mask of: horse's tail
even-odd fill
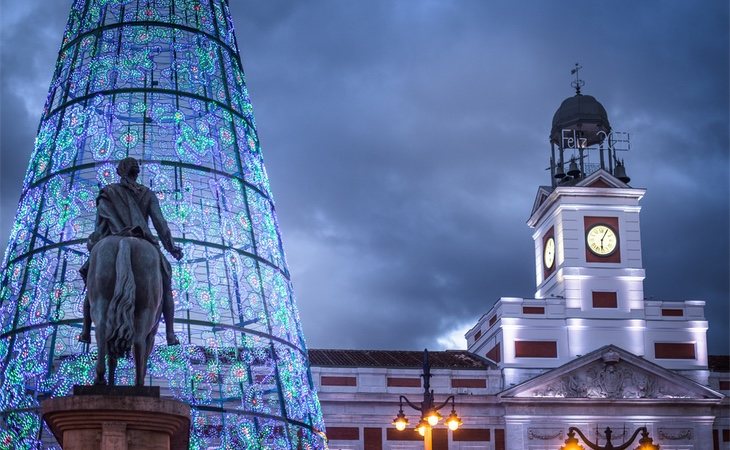
[[[122,357],[128,355],[131,349],[134,332],[134,317],[136,288],[131,263],[131,238],[123,238],[119,241],[116,259],[116,271],[114,293],[109,306],[106,322],[107,334],[107,347],[110,357]]]

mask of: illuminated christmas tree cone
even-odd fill
[[[192,406],[191,448],[290,449],[325,448],[324,427],[319,402],[312,382],[307,355],[243,71],[226,0],[74,0],[4,260],[0,282],[0,448],[28,449],[56,445],[38,415],[40,399],[69,395],[74,384],[92,384],[96,354],[94,341],[90,346],[77,341],[81,326],[84,285],[78,271],[87,257],[86,240],[95,226],[95,197],[102,186],[117,181],[116,162],[130,155],[143,161],[139,181],[156,192],[176,243],[184,248],[184,259],[172,262],[178,346],[167,346],[162,325],[150,361],[147,384],[160,386],[163,394],[178,398]],[[117,375],[118,384],[134,384],[133,360],[121,360]]]

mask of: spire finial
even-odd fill
[[[575,67],[571,70],[571,75],[575,75],[575,80],[570,85],[576,89],[576,94],[579,95],[581,94],[580,90],[582,86],[584,86],[585,82],[581,79],[579,77],[579,70],[583,68],[582,67],[579,63],[575,63]]]

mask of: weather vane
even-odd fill
[[[571,71],[571,75],[575,75],[575,80],[570,85],[576,89],[576,94],[581,94],[580,90],[582,86],[584,86],[585,82],[579,78],[579,71],[583,67],[577,63],[576,63],[574,68]]]

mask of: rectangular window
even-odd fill
[[[451,384],[452,388],[486,388],[486,379],[458,378],[451,378]]]
[[[421,387],[421,378],[415,378],[393,377],[387,377],[387,387],[414,387],[418,388]]]
[[[373,428],[365,427],[364,430],[364,448],[371,450],[383,450],[382,439],[382,432],[381,428]]]
[[[545,313],[545,309],[544,307],[532,306],[523,306],[522,310],[523,314],[543,314]]]
[[[448,430],[444,428],[437,427],[432,430],[432,446],[433,450],[448,450]]]
[[[505,450],[505,433],[504,429],[496,429],[494,430],[495,434],[495,450]]]
[[[391,441],[423,441],[424,438],[414,431],[413,427],[408,428],[402,431],[398,431],[397,429],[388,427],[390,428],[386,428],[386,440]]]
[[[655,357],[658,359],[696,359],[695,352],[695,345],[692,343],[655,343]]]
[[[662,316],[676,317],[680,317],[684,315],[684,311],[681,309],[662,309]]]
[[[355,427],[327,427],[327,436],[329,439],[340,440],[359,440],[359,428]]]
[[[720,450],[719,435],[719,430],[715,429],[713,431],[713,450]]]
[[[482,334],[481,330],[480,330],[476,332],[474,336],[474,340],[475,342],[479,340],[479,339],[482,335]]]
[[[491,327],[496,322],[497,318],[496,314],[490,318],[489,321],[489,326]]]
[[[557,342],[553,341],[515,341],[515,357],[544,358],[557,358]]]
[[[592,298],[593,308],[617,308],[617,292],[609,292],[593,291],[592,294]]]
[[[321,386],[357,386],[357,381],[356,377],[338,376],[326,376],[322,375],[321,378]]]
[[[719,385],[719,389],[722,390],[726,390],[724,391],[730,390],[730,380],[720,380]]]
[[[486,441],[490,441],[490,429],[478,429],[460,428],[453,432],[453,441],[470,442],[474,442],[478,441],[482,442]]]

